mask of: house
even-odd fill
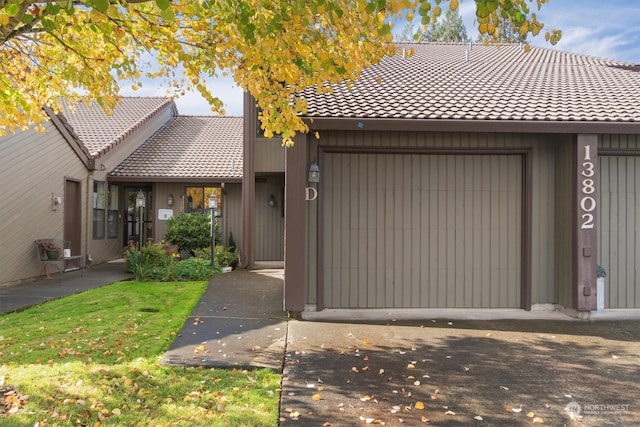
[[[285,180],[285,308],[292,312],[330,308],[517,308],[528,310],[539,304],[556,304],[582,311],[596,310],[596,264],[608,270],[605,293],[606,308],[640,308],[640,278],[635,266],[640,264],[640,138],[640,72],[631,64],[535,47],[528,53],[520,45],[400,44],[397,54],[363,71],[361,79],[348,89],[346,84],[335,85],[331,94],[319,93],[312,87],[300,95],[309,101],[305,120],[312,132],[297,136],[294,147],[284,150],[277,143],[263,139],[256,127],[256,110],[250,96],[245,96],[244,177],[243,185],[245,266],[253,263],[258,242],[258,206],[265,205],[265,194],[257,184],[266,178]]]
[[[11,283],[38,276],[43,273],[34,244],[35,239],[52,237],[70,241],[72,254],[90,254],[95,264],[118,258],[129,241],[161,240],[165,232],[167,219],[182,212],[203,211],[205,199],[213,192],[220,200],[218,221],[226,241],[233,232],[236,239],[241,239],[242,118],[179,116],[174,103],[168,99],[151,97],[124,98],[119,102],[112,115],[108,115],[97,105],[65,105],[59,115],[45,108],[52,121],[45,124],[45,132],[37,132],[32,129],[0,138],[0,178],[5,186],[5,201],[0,210],[0,284]],[[136,208],[135,200],[139,193],[145,196],[145,208]]]

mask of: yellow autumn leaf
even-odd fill
[[[417,401],[414,406],[416,410],[423,410],[425,407],[424,403],[420,401]]]
[[[534,412],[529,412],[525,415],[527,415],[527,417],[532,418],[535,416]]]
[[[539,417],[535,417],[534,419],[533,417],[533,424],[544,424],[544,423],[543,419]]]
[[[312,397],[313,400],[316,401],[322,400],[321,399],[321,398],[320,394],[314,394]]]
[[[323,88],[335,83],[356,81],[364,69],[394,51],[392,23],[413,16],[428,5],[431,10],[425,17],[431,20],[441,15],[440,1],[389,0],[381,3],[361,0],[345,0],[339,3],[340,14],[336,13],[337,3],[318,0],[299,2],[273,1],[268,8],[260,0],[239,0],[232,2],[195,2],[142,1],[118,2],[118,7],[102,8],[107,2],[79,2],[84,6],[71,9],[47,7],[47,19],[34,19],[31,23],[14,17],[28,16],[35,2],[9,2],[12,16],[0,7],[0,73],[7,84],[0,89],[0,135],[33,125],[43,131],[41,124],[50,118],[41,112],[44,104],[59,112],[64,98],[71,104],[84,100],[99,100],[107,112],[113,110],[118,98],[121,82],[152,80],[154,87],[161,83],[168,88],[167,96],[175,96],[193,88],[210,104],[214,112],[222,112],[222,104],[204,82],[211,77],[231,76],[238,87],[253,96],[262,114],[259,119],[266,137],[281,137],[283,146],[291,146],[296,134],[310,132],[303,119],[306,106],[300,102],[290,103],[296,94],[309,87]],[[533,32],[543,27],[524,0],[511,2],[514,12],[506,18]],[[478,16],[481,33],[494,34],[496,22],[486,17]],[[544,37],[554,45],[559,41],[562,32],[554,29]],[[147,68],[149,51],[156,52],[152,69]],[[459,9],[459,0],[450,0],[449,9]],[[184,74],[184,82],[175,78],[176,74]]]

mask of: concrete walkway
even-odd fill
[[[7,313],[21,310],[30,306],[84,291],[89,289],[98,287],[118,281],[132,279],[132,274],[126,271],[124,260],[121,259],[93,266],[84,270],[84,275],[81,270],[70,271],[63,274],[61,282],[59,272],[51,273],[51,280],[41,277],[30,281],[17,284],[0,285],[0,313]]]
[[[283,309],[283,271],[278,269],[253,270],[239,270],[226,274],[217,275],[213,278],[179,334],[164,357],[162,362],[169,365],[217,367],[267,367],[282,373],[287,332],[287,314]]]

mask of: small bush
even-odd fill
[[[170,218],[167,222],[167,229],[164,239],[176,245],[182,250],[192,253],[198,249],[205,248],[211,245],[210,228],[210,215],[201,213],[182,213],[181,215]],[[215,227],[216,241],[221,241],[221,235],[216,222]]]
[[[189,258],[189,259],[178,262],[173,265],[171,272],[174,280],[181,281],[209,280],[213,274],[209,260],[194,258]]]

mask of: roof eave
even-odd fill
[[[242,183],[242,177],[173,177],[151,176],[113,176],[109,175],[107,179],[111,182],[146,182],[144,183],[153,182],[176,183]]]
[[[303,117],[303,121],[308,125],[311,131],[329,130],[380,131],[403,131],[464,132],[523,133],[576,134],[640,134],[640,122],[624,121],[562,121],[540,120],[496,120],[422,119],[390,118],[358,118],[324,117]]]
[[[50,118],[53,125],[57,128],[73,150],[88,170],[95,170],[95,158],[93,156],[82,142],[64,116],[56,114],[50,107],[44,105],[43,109]]]

